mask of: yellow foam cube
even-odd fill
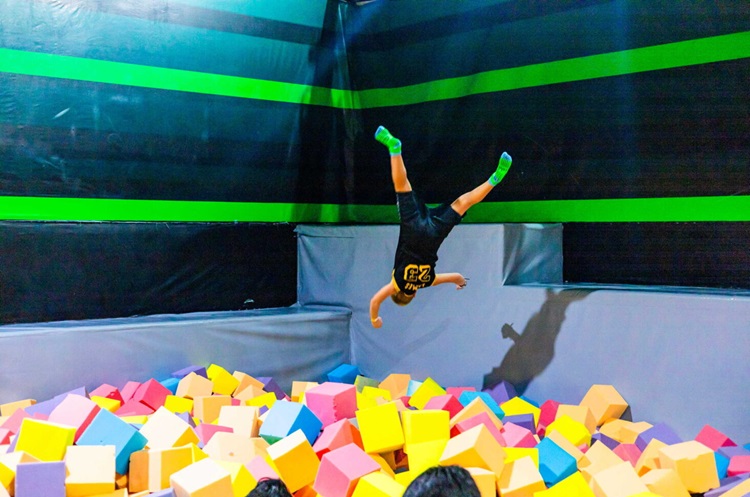
[[[405,490],[405,486],[398,482],[393,478],[381,472],[374,472],[360,477],[354,490],[351,497],[401,497]]]
[[[450,437],[450,416],[449,412],[441,409],[432,409],[419,411],[411,410],[406,410],[401,413],[401,421],[403,426],[404,436],[404,452],[408,454],[410,445],[440,440],[446,442]]]
[[[380,382],[378,386],[389,391],[392,399],[403,397],[407,395],[409,384],[411,380],[411,376],[408,374],[391,373],[384,380]]]
[[[691,440],[659,448],[659,463],[661,468],[671,468],[675,470],[688,491],[692,493],[703,493],[720,485],[713,451],[698,441]]]
[[[148,490],[154,492],[168,488],[171,475],[193,463],[193,451],[190,445],[185,446],[150,450],[148,460]]]
[[[355,414],[362,439],[364,450],[370,453],[381,453],[402,448],[404,444],[404,435],[397,405],[391,402],[364,409],[357,410]]]
[[[192,461],[196,462],[209,457],[196,443],[191,443],[186,445],[191,449]]]
[[[653,437],[649,442],[641,454],[635,466],[636,471],[639,476],[643,475],[654,469],[659,469],[659,451],[662,447],[666,447],[667,444]]]
[[[408,466],[410,471],[419,474],[431,467],[436,466],[440,463],[441,458],[447,444],[448,440],[435,440],[419,443],[415,443],[411,444],[408,456]]]
[[[429,400],[434,397],[446,394],[446,390],[439,385],[436,381],[429,377],[428,376],[414,392],[409,399],[409,404],[418,409],[423,409]]]
[[[188,399],[194,399],[197,397],[203,397],[212,395],[213,391],[213,383],[210,379],[192,372],[179,380],[175,394],[176,396]]]
[[[590,444],[592,435],[583,423],[577,421],[566,415],[564,415],[557,418],[547,426],[545,433],[550,433],[558,430],[562,436],[570,441],[574,445],[578,447]]]
[[[122,402],[120,400],[98,396],[92,396],[89,398],[101,408],[113,413],[114,413],[122,406]]]
[[[675,469],[653,469],[640,477],[649,490],[654,493],[671,497],[690,497],[690,494],[685,487]]]
[[[520,396],[516,396],[501,404],[500,406],[506,416],[526,414],[532,414],[534,417],[534,423],[536,427],[538,425],[541,409],[527,401]]]
[[[259,419],[260,407],[242,405],[240,406],[222,406],[220,412],[217,423],[220,425],[232,428],[234,433],[249,438],[258,437],[260,423]]]
[[[135,493],[149,490],[149,449],[142,449],[131,453],[128,466],[127,487],[130,493]]]
[[[624,461],[608,447],[602,443],[594,443],[578,462],[578,466],[579,470],[587,482],[590,482],[593,475],[604,469],[609,468]]]
[[[149,417],[148,415],[135,415],[131,416],[124,416],[120,417],[121,420],[127,423],[139,425],[143,425],[148,421]]]
[[[581,423],[588,429],[589,433],[593,435],[596,431],[597,427],[597,421],[588,406],[565,404],[560,404],[557,409],[556,414],[556,418],[566,415],[572,419]]]
[[[218,461],[220,465],[230,472],[233,493],[233,497],[246,497],[251,490],[257,485],[257,480],[252,475],[245,465],[237,462],[222,461]]]
[[[167,395],[164,403],[164,407],[171,412],[176,413],[188,413],[192,412],[194,402],[192,398],[182,397],[174,395]]]
[[[254,458],[259,455],[264,456],[267,454],[268,443],[260,437],[250,438],[243,435],[230,432],[216,432],[206,444],[203,449],[204,453],[213,459],[231,462],[238,462],[244,464],[248,463]]]
[[[213,393],[221,395],[226,395],[231,396],[239,385],[240,380],[238,379],[221,366],[214,364],[212,364],[206,369],[208,378],[213,384]]]
[[[498,430],[502,430],[502,422],[490,408],[480,397],[476,397],[451,418],[450,423],[450,428],[453,428],[457,424],[465,420],[485,412],[487,414],[492,422]]]
[[[440,465],[449,465],[454,464],[466,467],[478,467],[492,471],[498,478],[502,472],[504,465],[505,453],[503,448],[484,425],[480,424],[453,437],[447,443],[440,460]]]
[[[356,396],[357,410],[362,410],[366,409],[380,405],[377,399],[373,397],[367,396],[357,391]]]
[[[641,433],[653,427],[650,423],[642,421],[638,422],[634,422],[620,419],[615,419],[604,423],[599,429],[599,432],[621,443],[628,444],[634,444]]]
[[[382,455],[378,454],[370,453],[372,454],[368,454],[371,458],[377,462],[381,467],[381,471],[387,474],[392,478],[395,478],[395,471],[388,462]]]
[[[579,404],[588,407],[591,411],[596,421],[597,426],[600,426],[606,422],[614,419],[618,419],[626,410],[628,406],[626,401],[612,385],[601,384],[597,384],[591,386]]]
[[[534,492],[533,497],[596,497],[594,493],[580,472],[576,472],[546,490]]]
[[[393,400],[391,394],[389,390],[383,388],[367,385],[362,388],[362,394],[367,397],[375,399],[381,398],[387,401]]]
[[[591,487],[597,497],[629,497],[635,494],[643,492],[648,492],[648,488],[640,479],[630,462],[622,462],[602,470],[593,475],[590,482]]]
[[[480,493],[480,497],[496,497],[496,475],[491,471],[482,468],[472,467],[468,467],[467,469],[475,483]]]
[[[115,491],[115,445],[85,445],[83,446],[70,446],[65,455],[65,464],[67,472],[65,483],[67,497],[82,497]]]
[[[509,447],[505,447],[504,450],[505,454],[505,458],[504,460],[505,464],[520,459],[524,457],[529,457],[533,460],[537,467],[539,466],[539,452],[537,448]]]
[[[536,492],[545,490],[546,486],[540,473],[537,465],[531,458],[526,456],[506,464],[497,482],[497,489],[500,495],[504,497],[527,497],[531,496]]]
[[[402,472],[396,473],[394,479],[405,488],[420,474],[408,470]]]
[[[2,404],[0,404],[0,416],[5,416],[9,417],[16,411],[36,404],[36,399],[24,399],[16,401]]]
[[[208,395],[206,396],[197,396],[193,398],[194,403],[193,408],[193,414],[200,422],[207,423],[211,423],[218,419],[220,412],[222,406],[232,405],[232,397],[225,395]]]
[[[72,446],[77,428],[70,426],[29,418],[23,418],[17,438],[15,450],[25,452],[37,459],[44,462],[63,461],[68,447]]]
[[[267,453],[280,477],[287,486],[290,492],[294,492],[314,482],[320,463],[317,455],[302,430],[297,430],[267,448]]]
[[[266,406],[269,410],[274,405],[277,400],[276,395],[272,392],[266,392],[262,394],[249,399],[245,400],[245,404],[249,406],[263,407]]]
[[[228,496],[233,495],[233,491],[230,472],[218,462],[208,458],[196,462],[173,474],[170,479],[170,485],[173,489],[176,497],[207,497]]]
[[[153,449],[161,449],[181,446],[191,443],[198,443],[199,439],[192,427],[184,420],[162,406],[150,415],[148,421],[141,427],[139,431],[147,440],[147,447]]]

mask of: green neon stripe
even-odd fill
[[[0,201],[0,220],[96,222],[101,221],[146,222],[279,222],[302,223],[398,223],[397,211],[395,205],[361,205],[262,203],[99,199],[1,196]],[[472,208],[465,218],[465,222],[476,223],[608,222],[693,222],[750,221],[750,196],[722,196],[718,197],[701,197],[505,202],[483,203]]]
[[[750,31],[731,34],[525,66],[498,70],[397,88],[364,90],[356,92],[297,84],[90,59],[22,51],[0,48],[0,72],[124,85],[234,97],[343,108],[370,108],[413,104],[430,101],[464,97],[471,95],[607,77],[641,72],[732,60],[750,57]]]

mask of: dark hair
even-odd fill
[[[272,478],[264,478],[259,481],[256,486],[246,497],[292,497],[292,496],[287,487],[280,479]]]
[[[412,300],[416,294],[416,292],[411,294],[407,294],[402,291],[398,292],[393,294],[392,293],[391,298],[393,302],[400,306],[404,306],[409,304]]]
[[[452,465],[448,466],[437,466],[429,468],[422,473],[409,484],[402,497],[480,497],[480,493],[473,478],[467,469],[457,465]]]

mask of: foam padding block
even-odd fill
[[[440,460],[440,465],[449,465],[454,464],[466,467],[477,467],[489,470],[499,477],[503,470],[505,455],[504,449],[490,433],[484,425],[479,425],[451,438],[446,445]]]
[[[545,490],[534,493],[534,497],[596,497],[581,473],[577,472]]]
[[[452,428],[457,424],[465,420],[483,412],[487,413],[495,426],[498,430],[502,430],[502,420],[496,415],[494,411],[489,408],[483,400],[479,398],[475,398],[458,413],[451,418],[450,423],[450,427]]]
[[[593,476],[599,472],[610,467],[617,465],[623,462],[621,458],[614,453],[610,448],[603,444],[599,443],[595,443],[589,448],[578,462],[578,466],[579,470],[587,482],[590,482]]]
[[[160,407],[162,407],[167,396],[174,393],[156,380],[152,378],[140,385],[133,394],[131,399],[140,402],[155,411]]]
[[[63,400],[51,411],[48,420],[54,423],[76,427],[74,443],[88,426],[101,408],[96,403],[85,397],[71,394],[65,396]]]
[[[312,486],[322,497],[351,497],[360,478],[370,473],[380,471],[381,466],[358,446],[352,443],[329,452],[322,457],[318,471]]]
[[[403,429],[397,405],[392,402],[356,411],[356,418],[365,451],[369,453],[382,453],[402,448],[404,444]]]
[[[96,396],[111,399],[118,400],[121,404],[123,401],[122,396],[118,388],[114,386],[104,383],[90,392],[89,394],[89,398]]]
[[[537,423],[537,434],[540,436],[545,436],[546,429],[549,424],[555,420],[557,411],[560,404],[560,402],[550,399],[549,399],[541,404],[539,417]]]
[[[516,396],[499,405],[505,416],[511,416],[523,414],[532,414],[534,417],[534,423],[538,426],[541,413],[541,408],[528,401],[525,397]]]
[[[507,445],[505,440],[502,435],[500,430],[496,427],[492,419],[498,419],[493,416],[491,419],[489,412],[481,412],[480,413],[457,423],[453,427],[450,432],[452,437],[474,427],[480,424],[485,425],[494,438],[503,446]]]
[[[268,447],[267,451],[275,469],[288,488],[290,492],[295,492],[305,486],[314,483],[320,462],[304,432],[299,429]]]
[[[491,388],[486,390],[499,405],[504,403],[513,398],[519,396],[514,386],[510,383],[504,380],[503,380]]]
[[[251,438],[258,437],[260,424],[259,415],[260,417],[260,407],[243,405],[239,406],[222,406],[216,424],[231,428],[233,433]]]
[[[620,419],[615,419],[607,422],[599,427],[599,432],[621,443],[635,443],[640,434],[652,428],[653,425],[644,421],[636,422]]]
[[[546,428],[545,433],[548,434],[554,431],[558,432],[567,439],[574,445],[578,447],[591,444],[591,434],[584,424],[571,418],[565,414],[563,416],[559,416],[551,423]]]
[[[117,411],[123,404],[121,400],[111,398],[103,397],[93,395],[89,398],[98,405],[101,409],[105,409],[113,413],[117,412]]]
[[[655,494],[672,497],[690,497],[690,494],[685,487],[675,469],[654,469],[641,476],[641,479],[647,487],[649,491]]]
[[[118,474],[126,474],[130,456],[133,452],[143,449],[146,445],[147,439],[134,427],[107,410],[101,409],[77,441],[76,445],[113,445],[115,449],[115,469]]]
[[[15,451],[25,452],[43,462],[62,461],[68,448],[75,441],[76,427],[29,418],[24,418],[16,440]]]
[[[235,462],[221,461],[217,461],[219,464],[230,472],[230,476],[233,493],[233,497],[245,497],[257,486],[257,481],[252,475],[245,465]]]
[[[548,487],[553,486],[570,476],[577,471],[577,460],[571,455],[558,445],[551,439],[545,438],[536,446],[539,456],[539,470],[544,482]]]
[[[679,435],[668,425],[665,423],[658,423],[653,425],[653,426],[638,434],[635,443],[642,452],[651,440],[657,439],[668,445],[679,443],[683,441]]]
[[[351,497],[402,497],[406,487],[389,476],[379,472],[375,472],[366,475],[360,478],[353,492]]]
[[[500,476],[497,481],[497,487],[499,494],[503,497],[526,497],[533,496],[535,492],[543,491],[547,488],[538,469],[533,460],[529,457],[524,457],[506,464]]]
[[[357,407],[357,388],[353,385],[342,383],[325,382],[310,389],[305,392],[305,404],[318,418],[322,422],[322,426],[326,427],[334,423],[343,419],[354,418]]]
[[[265,456],[258,455],[252,458],[249,462],[245,464],[251,474],[257,482],[263,479],[279,479],[280,477],[277,471],[270,464]]]
[[[230,472],[216,461],[208,458],[192,464],[173,474],[170,479],[170,485],[174,491],[176,497],[229,497],[233,495],[233,491]]]
[[[70,446],[65,456],[65,465],[68,473],[65,481],[67,497],[83,497],[115,491],[115,447],[111,445],[102,445],[100,446]]]
[[[407,395],[408,387],[412,377],[408,374],[391,373],[377,385],[379,387],[388,390],[391,394],[391,399],[399,398]]]
[[[750,473],[750,455],[736,455],[731,458],[728,465],[727,470],[727,476],[735,476]]]
[[[361,448],[364,448],[361,435],[358,428],[353,425],[348,419],[342,419],[324,428],[320,435],[313,445],[313,449],[319,458],[328,452],[335,449],[349,444],[354,443]]]
[[[268,443],[262,438],[250,438],[237,434],[229,432],[216,432],[204,446],[203,451],[213,459],[241,463],[246,464],[258,455],[266,455],[269,447]]]
[[[482,468],[468,467],[467,469],[478,488],[481,497],[496,497],[497,493],[496,486],[496,475],[490,471]]]
[[[0,405],[0,416],[11,416],[16,410],[23,409],[27,407],[32,406],[37,403],[35,399],[24,399],[16,401],[7,403]]]
[[[447,393],[445,389],[438,384],[434,379],[427,377],[411,395],[409,402],[410,405],[422,410],[430,399],[436,396],[444,395]]]
[[[232,405],[232,397],[225,395],[209,395],[205,396],[197,396],[193,398],[194,403],[193,408],[193,416],[202,422],[207,423],[212,423],[217,420],[220,414],[220,410],[224,406]]]
[[[448,412],[451,418],[460,412],[464,407],[454,395],[450,394],[446,394],[433,397],[427,402],[423,408],[423,410],[427,410],[440,409]]]
[[[579,404],[588,407],[591,411],[596,421],[597,426],[600,426],[606,422],[615,419],[619,419],[628,408],[628,404],[622,396],[613,385],[601,384],[596,384],[591,386]]]
[[[355,377],[354,385],[358,392],[363,392],[366,387],[372,387],[377,388],[379,384],[378,380],[364,376],[360,374]]]
[[[737,444],[722,432],[710,425],[705,425],[696,436],[694,440],[704,444],[711,449],[715,451],[722,447],[732,446],[736,446]]]
[[[193,399],[197,397],[203,397],[212,395],[213,389],[213,382],[206,377],[205,377],[192,372],[180,379],[175,395],[181,397],[188,399]]]
[[[177,371],[172,372],[170,376],[174,378],[181,379],[191,373],[194,373],[203,377],[207,379],[207,374],[206,367],[198,365],[192,365],[181,369]]]
[[[320,434],[323,424],[319,418],[307,406],[297,403],[285,401],[279,401],[274,404],[265,415],[264,420],[259,430],[259,435],[266,440],[269,444],[273,444],[285,437],[299,430],[303,432],[311,446]]]
[[[712,450],[699,442],[693,440],[663,447],[659,451],[659,462],[661,468],[672,468],[676,471],[688,491],[692,493],[702,493],[719,486],[718,474]]]
[[[417,411],[407,410],[402,412],[401,416],[401,420],[404,433],[404,452],[408,454],[410,445],[441,440],[445,442],[450,438],[450,426],[449,428],[450,417],[448,411],[438,410],[425,410]]]
[[[505,446],[509,447],[528,448],[535,447],[539,441],[534,432],[533,432],[528,429],[513,423],[505,422],[501,431],[502,438],[505,442]]]
[[[166,489],[169,487],[171,475],[193,463],[193,453],[189,444],[185,446],[150,450],[148,452],[148,483],[147,490],[154,492]]]
[[[661,448],[667,446],[667,444],[657,439],[652,439],[644,449],[640,455],[635,465],[635,468],[638,475],[643,475],[652,470],[659,468],[659,452]]]
[[[435,440],[426,442],[412,444],[406,461],[410,472],[414,474],[420,474],[428,468],[439,465],[443,453],[447,444],[447,440]]]
[[[593,435],[596,431],[597,427],[596,420],[589,407],[580,405],[560,404],[557,409],[556,418],[565,415],[583,424],[589,431]]]
[[[220,395],[226,395],[231,396],[235,391],[239,383],[239,379],[238,379],[221,366],[214,364],[210,364],[207,369],[207,377],[213,384],[213,393]]]
[[[66,497],[66,491],[65,484],[66,472],[65,463],[62,461],[52,462],[26,463],[17,465],[16,469],[15,484],[15,497]]]
[[[649,491],[646,485],[638,476],[630,463],[625,462],[621,462],[602,470],[593,475],[589,484],[597,497],[626,497],[643,492]]]
[[[353,365],[344,363],[338,366],[331,371],[327,373],[327,378],[329,382],[333,382],[351,384],[353,385],[357,377],[360,373],[357,367]]]
[[[164,449],[193,443],[197,444],[200,440],[191,426],[183,419],[163,407],[159,407],[149,418],[139,431],[147,440],[147,446],[152,449]]]

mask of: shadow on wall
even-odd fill
[[[483,389],[491,389],[504,380],[513,385],[519,395],[524,393],[533,379],[543,372],[553,359],[556,340],[565,319],[566,310],[571,303],[586,298],[593,290],[562,290],[557,293],[550,289],[546,290],[546,299],[539,311],[532,316],[526,325],[522,334],[517,333],[512,324],[503,324],[501,331],[503,338],[510,338],[514,343],[504,356],[500,365],[484,376]]]

